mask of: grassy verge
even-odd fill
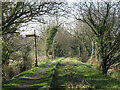
[[[97,71],[92,69],[92,65],[84,63],[83,63],[72,58],[73,59],[68,60],[64,60],[59,63],[59,65],[57,65],[54,76],[52,81],[51,88],[58,90],[62,90],[62,89],[64,90],[70,88],[78,89],[79,88],[87,88],[91,89],[89,88],[96,89],[120,89],[120,82],[114,79],[107,75],[103,75],[102,73],[98,72]]]
[[[23,83],[27,81],[27,77],[28,78],[36,73],[47,65],[53,60],[50,59],[48,60],[47,60],[39,62],[38,63],[39,66],[37,67],[35,67],[29,70],[23,72],[15,76],[11,79],[10,80],[3,83],[3,88],[9,87],[9,88],[13,87],[11,88],[19,86]]]

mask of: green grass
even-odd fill
[[[35,67],[29,70],[23,72],[15,76],[11,79],[10,80],[3,83],[3,88],[6,87],[15,87],[19,86],[23,83],[26,82],[27,77],[28,78],[39,71],[39,70],[43,68],[51,62],[51,59],[48,60],[39,62],[38,63],[39,66],[37,67]]]
[[[76,90],[77,87],[81,88],[86,87],[84,88],[100,89],[111,90],[116,89],[120,89],[120,82],[113,78],[107,75],[105,75],[97,71],[92,68],[93,66],[92,64],[84,63],[75,59],[76,58],[72,58],[69,60],[64,59],[66,58],[59,58],[61,59],[56,59],[56,63],[53,64],[49,67],[42,73],[40,74],[39,79],[34,82],[29,88],[37,88],[37,90],[40,90],[48,88],[50,89],[59,90],[64,90],[68,89],[70,84],[71,84],[74,89]],[[38,63],[39,65],[39,67],[32,68],[32,69],[21,73],[18,75],[14,77],[9,81],[8,82],[3,84],[4,87],[13,87],[19,86],[26,81],[28,77],[36,73],[36,72],[44,67],[49,64],[52,60],[47,60],[49,61],[43,61]]]
[[[40,76],[38,81],[37,79],[34,83],[35,84],[30,85],[30,88],[35,88],[44,89],[42,88],[46,89],[44,88],[50,88],[50,85],[52,81],[52,78],[54,74],[56,66],[63,58],[59,58],[61,59],[57,59],[56,62],[49,67],[47,68],[49,69],[45,70]]]
[[[78,86],[82,88],[83,88],[83,86],[87,88],[100,89],[120,89],[120,82],[107,75],[105,75],[93,69],[92,70],[92,66],[91,64],[83,63],[72,58],[71,60],[64,60],[60,62],[56,69],[55,74],[53,78],[53,81],[51,86],[52,88],[61,89],[63,88],[66,89],[68,88],[70,82],[73,86],[73,88],[76,88]]]

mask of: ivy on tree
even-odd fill
[[[52,28],[48,28],[47,31],[46,46],[46,56],[48,56],[48,51],[50,50],[52,43],[53,45],[53,40],[58,30],[58,26],[53,26]]]

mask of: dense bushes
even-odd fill
[[[3,81],[7,80],[11,78],[15,75],[19,74],[19,73],[28,69],[32,67],[31,58],[29,54],[30,54],[31,49],[30,44],[28,44],[28,42],[30,43],[31,42],[27,40],[27,42],[26,40],[25,42],[26,38],[24,38],[19,35],[15,35],[17,34],[13,35],[4,35],[2,41],[2,53],[3,51],[2,55],[2,59],[3,71],[2,70],[3,74],[2,72]]]

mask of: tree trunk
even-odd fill
[[[91,64],[93,64],[93,60],[95,53],[95,48],[93,40],[91,43],[92,45],[92,51],[90,59]]]
[[[81,56],[80,45],[78,42],[78,53],[79,57],[78,55],[79,59]]]
[[[85,53],[86,51],[89,57],[90,55],[90,50],[89,52],[88,48],[84,42],[84,38],[83,37],[82,43],[85,49]]]
[[[105,59],[106,54],[104,53],[104,49],[102,45],[102,41],[101,43],[101,47],[100,50],[101,48],[100,52],[101,50],[100,55],[101,59],[102,71],[103,74],[107,74],[108,69],[107,66],[107,59]]]
[[[46,54],[47,58],[49,58],[48,54],[48,50],[46,50]]]
[[[102,72],[103,74],[107,74],[108,69],[107,66],[103,65],[102,66]]]

